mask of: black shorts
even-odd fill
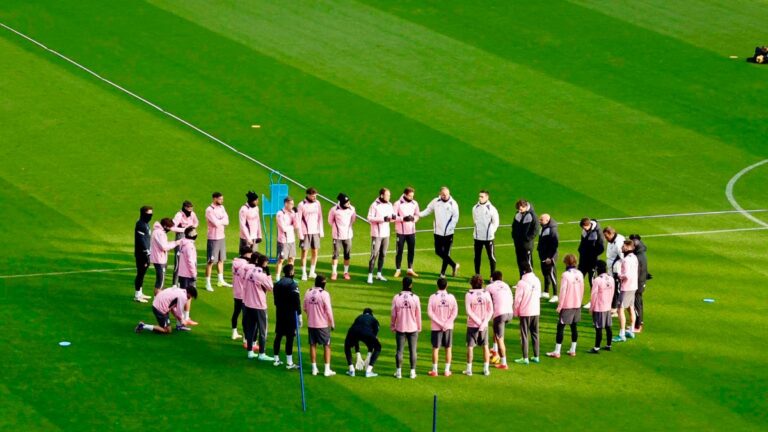
[[[276,322],[275,333],[283,335],[295,335],[296,329],[296,320],[295,316],[286,316],[276,315]]]
[[[329,327],[324,328],[308,328],[309,342],[311,346],[316,344],[324,346],[330,345],[330,334],[331,332]]]
[[[488,340],[487,336],[488,330],[487,328],[481,331],[479,328],[475,328],[469,327],[467,330],[467,347],[482,346],[488,346]]]
[[[580,321],[581,313],[581,308],[571,308],[567,309],[562,309],[559,315],[559,320],[560,324],[569,325],[578,323]]]
[[[180,276],[178,280],[180,289],[181,288],[196,287],[196,279],[193,278],[183,277]]]
[[[493,319],[493,326],[494,336],[498,338],[504,338],[505,328],[506,323],[507,323],[513,319],[513,314],[502,314],[494,318]]]
[[[166,328],[170,326],[170,320],[169,313],[164,314],[159,311],[158,309],[153,306],[152,310],[155,316],[159,326],[163,328]]]
[[[593,324],[596,329],[609,328],[612,326],[612,322],[611,311],[605,312],[593,312],[592,314],[593,320]]]
[[[433,330],[431,333],[431,337],[432,347],[436,349],[441,347],[448,348],[452,347],[452,330],[437,331]]]

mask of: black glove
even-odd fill
[[[403,218],[403,221],[407,222],[411,222],[414,221],[414,217],[412,216],[407,216]]]
[[[253,241],[257,244],[258,244],[262,242],[262,239],[260,238],[258,238]]]
[[[388,222],[390,221],[390,217],[389,216],[385,216],[384,218],[384,222]]]
[[[297,207],[294,207],[293,210],[293,212],[298,212],[298,211]]]

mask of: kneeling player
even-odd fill
[[[365,308],[362,314],[357,317],[348,331],[345,339],[344,348],[346,358],[348,365],[347,375],[355,376],[355,369],[352,360],[351,349],[355,346],[359,346],[360,341],[364,343],[368,349],[368,355],[366,361],[366,367],[365,378],[379,376],[373,370],[374,365],[381,351],[381,345],[377,337],[379,329],[379,321],[374,317],[371,308]]]
[[[134,330],[138,333],[145,330],[166,334],[171,333],[170,320],[170,313],[173,313],[177,321],[176,330],[189,331],[190,329],[184,325],[183,313],[187,302],[197,298],[197,289],[193,286],[186,288],[170,288],[160,291],[153,301],[153,311],[159,325],[148,325],[141,321]]]

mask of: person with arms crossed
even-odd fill
[[[240,247],[246,246],[250,248],[252,252],[256,252],[258,243],[262,242],[262,230],[259,213],[258,201],[259,199],[258,194],[249,190],[246,194],[246,201],[239,211]]]
[[[393,206],[389,201],[391,194],[388,189],[382,188],[379,192],[379,197],[369,206],[368,219],[370,224],[371,238],[371,253],[369,261],[367,284],[373,284],[373,272],[374,266],[377,265],[376,279],[382,281],[386,281],[386,278],[382,275],[382,271],[387,249],[388,249],[390,233],[390,222],[394,222],[396,218]]]
[[[545,213],[540,216],[541,231],[540,231],[537,249],[541,266],[542,275],[544,280],[544,291],[541,298],[548,299],[550,303],[558,303],[557,288],[556,262],[558,255],[559,239],[558,224],[550,215]],[[552,295],[550,298],[549,289],[550,285],[552,288]]]
[[[424,210],[419,213],[419,217],[425,217],[434,213],[434,221],[433,225],[435,253],[442,259],[440,277],[445,277],[446,268],[450,266],[452,269],[452,276],[457,276],[460,265],[453,260],[450,255],[455,229],[459,219],[459,207],[455,200],[451,197],[449,188],[442,187],[437,198],[433,199]]]
[[[306,198],[299,204],[297,212],[298,231],[300,240],[302,271],[302,281],[308,280],[306,269],[306,264],[308,251],[311,251],[311,262],[309,278],[316,278],[315,272],[320,244],[320,239],[324,237],[323,216],[321,205],[318,199],[318,193],[315,188],[311,187],[306,190]]]
[[[403,360],[403,356],[404,346],[407,340],[410,357],[410,378],[414,380],[417,376],[416,372],[417,348],[418,334],[422,331],[422,325],[420,303],[419,297],[412,292],[413,284],[412,278],[405,276],[402,281],[402,291],[394,296],[392,301],[391,316],[391,323],[390,328],[395,333],[397,350],[396,353],[396,367],[395,378],[399,379],[402,377],[401,368]]]
[[[353,233],[353,225],[357,217],[355,207],[351,205],[349,196],[341,192],[337,197],[337,204],[330,209],[328,216],[328,222],[332,229],[333,251],[331,280],[337,280],[337,268],[339,255],[343,251],[344,267],[344,272],[343,276],[345,280],[351,279],[349,271]]]
[[[326,278],[322,275],[318,275],[315,279],[314,286],[305,293],[303,307],[308,317],[307,322],[310,347],[310,355],[312,367],[312,375],[318,375],[319,373],[316,362],[317,354],[317,346],[320,345],[324,348],[324,357],[325,367],[323,375],[327,377],[336,375],[335,371],[331,370],[330,366],[331,358],[331,331],[335,329],[335,325],[330,294],[325,290],[326,284]]]
[[[413,268],[415,253],[416,229],[415,225],[419,218],[419,207],[418,202],[414,200],[415,193],[415,189],[411,187],[406,187],[400,199],[393,204],[394,212],[396,216],[395,228],[397,237],[395,262],[396,266],[394,277],[397,278],[401,276],[401,266],[405,244],[408,248],[406,276],[418,277]]]
[[[225,229],[229,224],[229,218],[223,205],[224,197],[219,191],[212,194],[212,204],[207,208],[205,213],[207,225],[207,251],[206,280],[206,291],[214,291],[210,280],[214,261],[217,265],[218,277],[218,287],[229,287],[233,286],[224,281],[224,263],[226,259],[226,250]]]
[[[473,214],[474,229],[473,233],[474,241],[474,264],[475,274],[480,274],[480,270],[482,254],[483,249],[485,249],[490,265],[490,274],[494,273],[496,269],[496,262],[494,246],[495,233],[499,225],[499,215],[497,210],[489,200],[489,192],[482,189],[479,193],[478,203],[473,208],[472,214]]]
[[[521,199],[516,202],[517,211],[512,223],[512,236],[516,254],[518,269],[521,277],[523,274],[527,263],[532,268],[532,255],[533,245],[538,227],[538,221],[530,203],[526,199]]]
[[[458,313],[458,307],[456,299],[454,295],[447,292],[448,281],[444,278],[438,278],[437,283],[438,291],[430,296],[428,306],[428,312],[431,322],[432,364],[432,370],[427,374],[430,376],[438,376],[438,360],[439,350],[442,346],[445,350],[445,365],[444,376],[448,377],[452,375],[451,369],[452,353],[452,346],[454,323]]]
[[[586,217],[581,219],[580,224],[582,231],[581,237],[578,249],[579,257],[578,269],[582,272],[583,277],[588,279],[591,288],[596,262],[605,249],[605,241],[598,222]],[[588,302],[583,307],[588,310],[590,306]]]

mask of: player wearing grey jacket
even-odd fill
[[[499,215],[497,210],[489,200],[489,193],[482,189],[479,193],[479,202],[473,207],[474,239],[474,264],[475,274],[480,274],[480,269],[482,252],[485,248],[490,264],[490,275],[496,270],[496,263],[494,245],[495,233],[499,225]]]

